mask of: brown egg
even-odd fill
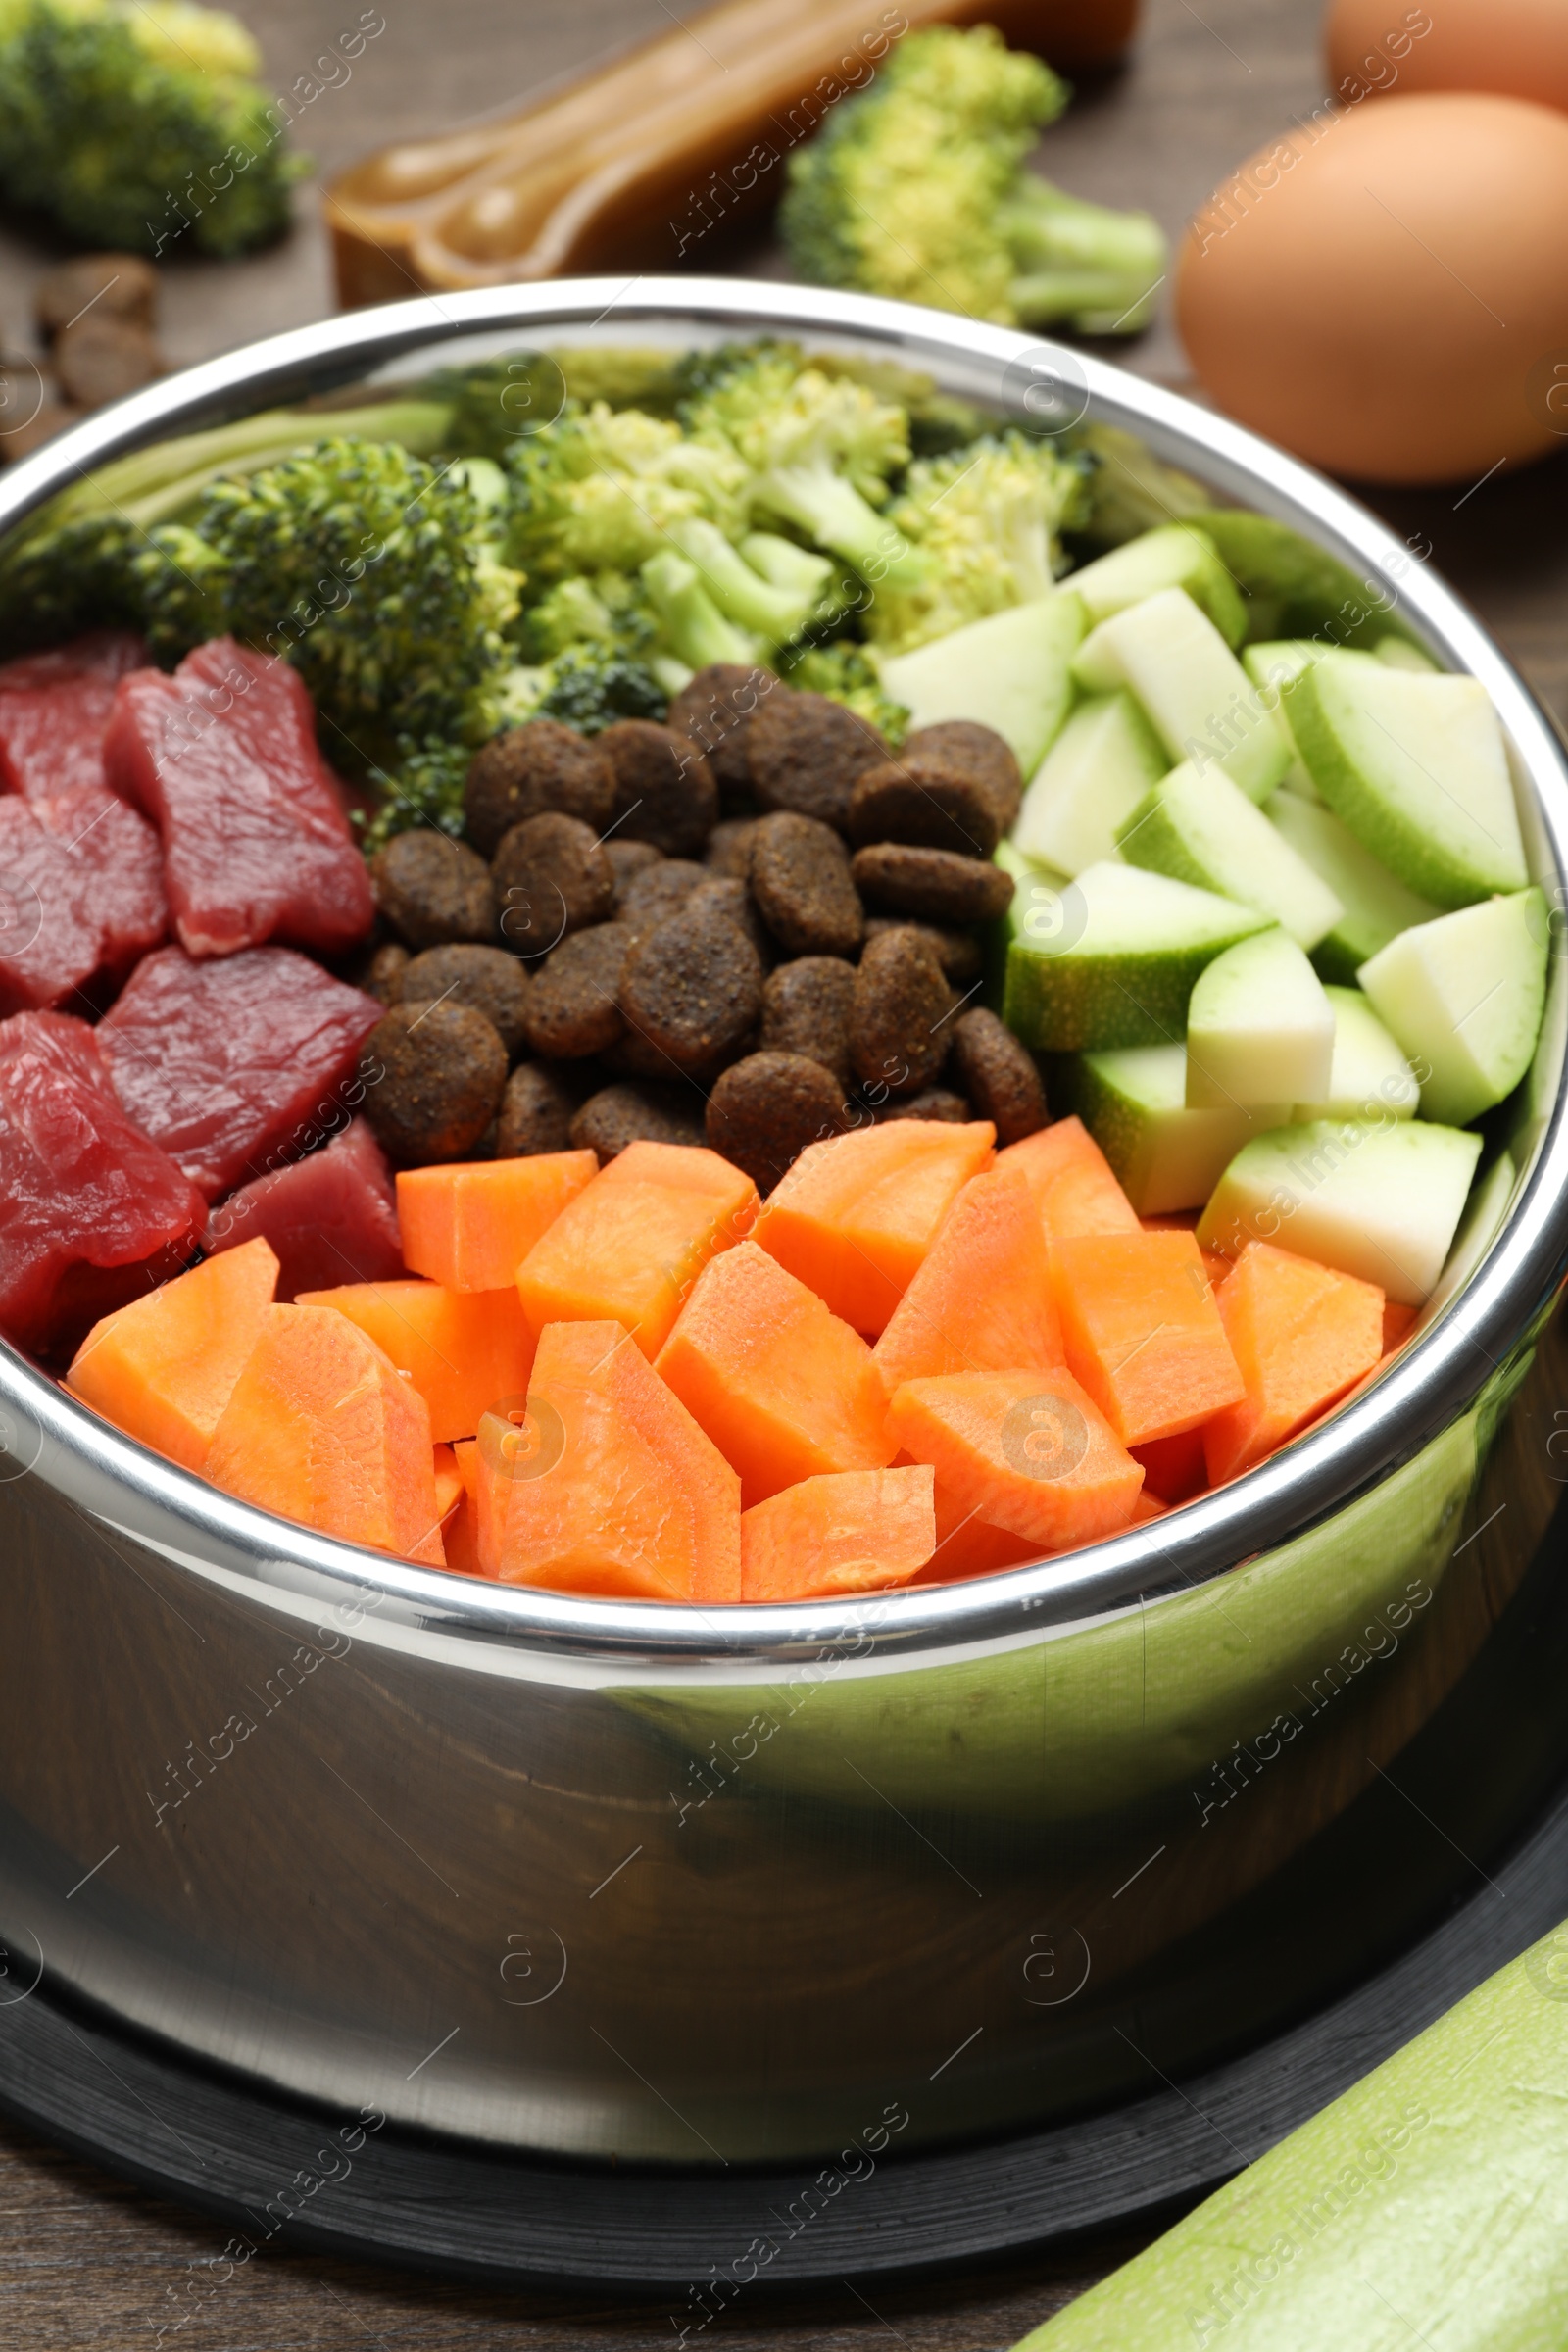
[[[1178,262],[1177,315],[1194,369],[1218,407],[1330,472],[1382,481],[1473,481],[1495,466],[1537,458],[1568,431],[1568,120],[1547,108],[1491,95],[1436,93],[1386,98],[1316,119],[1251,158],[1193,219]]]
[[[1369,95],[1443,90],[1468,90],[1512,95],[1568,111],[1568,10],[1561,0],[1434,0],[1434,7],[1395,8],[1389,0],[1333,0],[1325,18],[1324,34],[1330,87],[1343,103],[1356,104]]]

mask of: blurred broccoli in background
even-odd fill
[[[918,461],[909,468],[904,492],[890,510],[890,521],[925,562],[911,589],[886,584],[865,609],[865,632],[884,652],[902,652],[1005,608],[1048,594],[1062,564],[1059,535],[1088,516],[1092,461],[1013,429],[938,458]]]
[[[1040,130],[1062,112],[1069,90],[1038,58],[1008,51],[993,26],[936,27],[906,34],[866,90],[840,102],[814,139],[792,154],[778,221],[796,269],[805,279],[927,304],[1011,326],[1066,322],[1085,332],[1131,332],[1144,325],[1166,262],[1163,237],[1150,215],[1118,212],[1069,197],[1023,168]]]
[[[809,645],[785,653],[781,667],[787,683],[798,690],[818,692],[846,705],[879,729],[895,750],[902,744],[908,728],[910,713],[906,708],[888,697],[863,647],[847,639],[820,645]]]
[[[508,558],[537,584],[603,570],[629,572],[667,546],[670,527],[696,517],[729,530],[740,526],[747,470],[730,450],[694,443],[670,420],[598,403],[585,409],[570,403],[555,422],[513,444],[504,459],[511,483]]]
[[[274,109],[255,79],[262,63],[256,43],[235,18],[178,0],[0,0],[0,187],[11,201],[47,213],[71,235],[88,244],[156,255],[171,238],[188,231],[195,249],[222,257],[246,251],[279,235],[288,224],[290,184],[305,167],[288,156]]]

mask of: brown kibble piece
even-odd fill
[[[0,369],[0,464],[20,461],[86,415],[86,410],[62,403],[40,389],[37,373],[29,368]]]
[[[389,1007],[401,1000],[403,974],[411,960],[408,950],[396,943],[386,943],[374,950],[364,977],[358,983],[370,995]]]
[[[838,957],[806,956],[780,965],[765,982],[760,1044],[763,1051],[794,1057],[804,1055],[822,1063],[845,1088],[851,1081],[850,1028],[855,993],[855,969]]]
[[[933,1087],[909,1097],[891,1099],[876,1114],[877,1123],[906,1119],[916,1119],[949,1123],[967,1123],[978,1116],[965,1098],[946,1088]]]
[[[496,911],[489,868],[473,850],[425,825],[398,834],[370,860],[369,871],[377,906],[411,948],[417,950],[462,940],[487,945],[494,935]]]
[[[995,808],[985,788],[961,770],[931,757],[911,758],[906,754],[862,772],[855,786],[849,813],[849,837],[858,845],[888,841],[947,850],[972,858],[990,858],[1002,835]]]
[[[733,1064],[716,1080],[707,1107],[706,1133],[709,1145],[752,1177],[761,1195],[768,1194],[807,1146],[842,1130],[842,1092],[832,1074],[818,1060],[797,1053],[760,1051]]]
[[[714,663],[698,670],[669,705],[666,722],[669,728],[685,736],[707,759],[723,797],[730,799],[749,794],[752,788],[748,755],[749,731],[756,711],[780,683],[771,671],[731,663]]]
[[[721,1067],[754,1030],[761,1005],[762,970],[754,947],[734,924],[716,912],[694,918],[685,909],[631,948],[621,974],[619,1003],[628,1027],[683,1073],[695,1075]]]
[[[686,898],[682,910],[694,919],[710,912],[722,915],[744,933],[756,951],[765,974],[778,960],[778,946],[763,921],[745,880],[711,873]]]
[[[648,719],[617,720],[595,739],[612,765],[615,780],[614,814],[621,837],[650,842],[669,857],[697,856],[719,814],[717,783],[706,759],[681,734]]]
[[[576,1093],[560,1071],[542,1062],[522,1062],[511,1073],[503,1099],[495,1143],[495,1157],[503,1158],[558,1152],[571,1148],[571,1123],[578,1105]]]
[[[913,929],[898,929],[883,934],[867,948],[856,972],[850,1037],[852,1065],[858,1079],[866,1086],[884,1084],[892,1094],[913,1093],[933,1082],[946,1058],[952,1035],[945,1023],[954,1001],[937,956],[929,942]]]
[[[636,1140],[699,1147],[705,1142],[701,1099],[695,1091],[635,1081],[612,1085],[589,1098],[571,1121],[570,1140],[573,1149],[593,1148],[603,1165]]]
[[[986,860],[959,856],[948,851],[884,842],[858,850],[853,862],[854,881],[866,900],[877,906],[943,926],[994,919],[1004,912],[1013,896],[1014,882],[1002,868]]]
[[[47,271],[37,284],[34,296],[35,318],[44,340],[49,343],[69,326],[89,315],[102,318],[112,318],[149,330],[155,325],[159,286],[157,271],[147,260],[135,254],[111,252],[79,256]]]
[[[456,944],[429,950],[407,963],[402,974],[398,1001],[408,1004],[430,1002],[465,1004],[483,1014],[497,1031],[510,1059],[524,1043],[528,977],[520,959],[498,949],[468,944]]]
[[[622,965],[634,935],[623,923],[609,922],[566,938],[545,958],[529,988],[525,1019],[528,1041],[534,1053],[551,1059],[574,1059],[604,1052],[620,1038],[623,1026],[616,1000]]]
[[[602,844],[614,876],[618,913],[625,893],[636,876],[651,866],[661,862],[661,854],[652,844],[638,841],[623,841],[616,837]]]
[[[540,717],[495,737],[479,751],[468,769],[464,796],[467,833],[482,856],[492,857],[513,825],[551,810],[578,818],[598,836],[611,824],[614,812],[615,783],[613,767],[596,742],[556,720]]]
[[[612,866],[591,828],[578,818],[548,810],[513,826],[503,838],[491,865],[501,934],[516,953],[537,956],[565,936],[609,919],[614,911],[616,892]]]
[[[1015,821],[1022,797],[1023,779],[1015,755],[1002,735],[980,722],[949,719],[913,732],[902,748],[906,759],[934,758],[970,775],[985,790],[995,808],[1000,838],[1007,834]]]
[[[983,951],[980,939],[973,930],[911,923],[907,917],[872,916],[867,918],[865,932],[866,942],[892,928],[915,928],[930,941],[937,954],[947,977],[956,986],[962,987],[978,979],[983,969]]]
[[[877,729],[839,703],[818,693],[779,690],[757,713],[749,733],[749,760],[756,797],[764,810],[789,809],[845,830],[856,781],[863,770],[888,760],[890,749]]]
[[[782,810],[760,820],[753,844],[751,889],[765,922],[788,954],[854,956],[861,944],[864,917],[844,844],[834,828],[812,817]]]
[[[146,328],[93,312],[57,336],[52,355],[53,368],[66,399],[87,409],[101,407],[145,386],[166,372],[158,343]]]
[[[705,863],[714,872],[744,881],[748,879],[757,819],[742,817],[722,820],[710,833],[705,855]]]
[[[370,1034],[362,1050],[360,1069],[365,1086],[365,1112],[380,1144],[397,1166],[410,1167],[462,1158],[485,1137],[500,1103],[507,1079],[507,1054],[492,1025],[470,1006],[450,1004],[401,1004],[390,1009]]]
[[[645,936],[667,920],[696,889],[710,878],[706,868],[692,859],[659,858],[632,878],[620,897],[617,916],[640,936]]]
[[[999,1148],[1017,1142],[1046,1125],[1048,1116],[1045,1091],[1036,1062],[1021,1042],[993,1010],[975,1006],[952,1023],[954,1074],[975,1106],[975,1115],[995,1123]]]

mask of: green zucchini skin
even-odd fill
[[[1568,1923],[1491,1979],[1411,2042],[1204,2202],[1145,2252],[1022,2341],[1019,2352],[1562,2352],[1568,2344]]]

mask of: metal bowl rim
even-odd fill
[[[94,1519],[122,1524],[105,1504],[118,1494],[136,1507],[131,1535],[183,1570],[254,1587],[257,1599],[303,1592],[354,1622],[373,1608],[379,1624],[612,1668],[776,1667],[835,1644],[856,1656],[1007,1647],[1044,1627],[1119,1610],[1153,1592],[1202,1584],[1311,1526],[1381,1480],[1461,1413],[1553,1298],[1568,1260],[1568,1117],[1562,1072],[1554,1102],[1505,1222],[1457,1296],[1364,1396],[1242,1479],[1161,1520],[1053,1560],[953,1585],[906,1589],[867,1600],[709,1608],[563,1595],[418,1569],[241,1504],[108,1426],[0,1341],[0,1410],[56,1455],[43,1474],[65,1494],[85,1486]],[[1393,602],[1450,664],[1480,677],[1494,697],[1526,774],[1560,885],[1568,867],[1568,759],[1536,698],[1461,600],[1347,491],[1230,420],[1085,352],[915,306],[765,281],[653,277],[559,280],[399,302],[291,330],[179,372],[85,420],[8,469],[0,485],[0,534],[90,468],[161,437],[329,385],[388,373],[454,341],[529,328],[564,333],[601,327],[613,312],[640,326],[851,337],[907,365],[994,371],[993,400],[1040,368],[1084,390],[1098,417],[1126,426],[1169,462],[1190,465],[1224,495],[1293,524],[1318,545],[1396,589]]]

